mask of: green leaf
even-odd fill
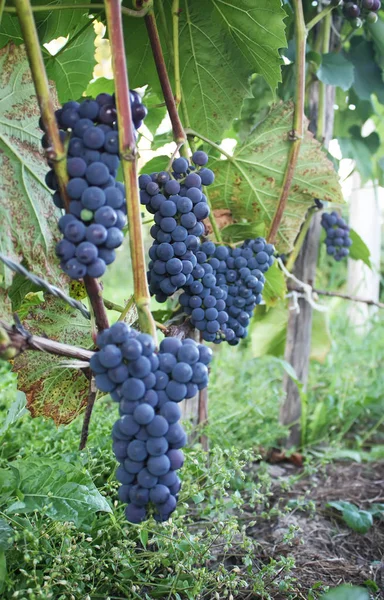
[[[354,81],[354,67],[352,63],[340,53],[336,53],[332,52],[332,53],[323,54],[321,65],[316,73],[319,80],[328,85],[337,86],[346,91],[351,87]]]
[[[342,501],[331,501],[326,505],[342,512],[343,519],[350,528],[355,531],[362,534],[366,533],[369,530],[373,523],[373,518],[371,513],[365,510],[361,510],[355,505],[351,503]]]
[[[352,245],[350,247],[350,257],[355,260],[361,260],[370,268],[372,268],[370,257],[370,251],[366,244],[355,230],[351,229],[350,232],[350,237],[352,241]]]
[[[15,503],[5,511],[9,514],[16,512],[28,513],[36,511],[42,512],[55,521],[72,521],[78,527],[94,518],[94,513],[98,511],[108,512],[112,511],[107,501],[99,492],[95,486],[89,474],[81,468],[68,462],[39,457],[38,459],[29,458],[12,462],[12,468],[16,470],[19,476],[19,489],[23,496],[22,500]]]
[[[40,149],[41,132],[38,127],[39,111],[28,63],[23,47],[17,47],[12,44],[0,50],[0,69],[2,80],[0,92],[0,220],[8,235],[0,236],[0,251],[17,262],[24,261],[25,266],[41,277],[62,288],[66,288],[66,279],[60,271],[54,251],[55,245],[60,236],[55,224],[61,213],[54,205],[44,180],[47,168]],[[4,275],[4,285],[8,288],[12,281],[12,272],[1,264],[0,273]],[[51,88],[51,94],[55,102],[55,91]]]
[[[343,510],[343,519],[351,529],[361,534],[365,534],[371,527],[373,523],[373,517],[369,512],[361,510]]]
[[[288,132],[292,129],[293,105],[280,103],[271,110],[268,116],[243,143],[237,145],[232,158],[213,161],[211,167],[215,172],[216,180],[210,188],[210,198],[213,208],[221,208],[230,209],[235,220],[251,222],[264,222],[269,229],[278,205],[291,143],[288,139]],[[319,142],[315,140],[310,132],[307,131],[302,141],[297,165],[283,218],[279,229],[277,245],[279,252],[290,251],[309,207],[315,197],[332,202],[344,203],[337,175],[332,164],[322,150]]]
[[[147,529],[141,529],[139,534],[140,540],[144,548],[146,548],[148,540],[149,535]]]
[[[170,157],[166,155],[160,155],[155,157],[143,165],[141,169],[140,168],[140,173],[145,173],[149,174],[153,172],[159,172],[167,169],[168,164],[170,159]]]
[[[379,17],[379,18],[375,24],[367,24],[368,29],[372,37],[373,41],[376,59],[376,62],[384,72],[384,23],[383,19]]]
[[[12,539],[13,530],[11,526],[2,518],[0,518],[0,551],[4,551],[11,547],[12,543]]]
[[[267,354],[278,356],[283,356],[286,336],[286,329],[288,321],[288,311],[285,302],[280,302],[274,307],[268,310],[266,306],[258,306],[255,311],[250,327],[250,334],[252,349],[252,355],[256,358],[263,356]]]
[[[275,262],[273,266],[266,272],[265,277],[265,284],[264,289],[262,295],[267,307],[275,306],[280,300],[284,300],[287,292],[287,288],[285,278],[283,273]]]
[[[61,364],[61,358],[39,352],[26,352],[15,358],[13,367],[18,374],[18,387],[25,392],[27,399],[27,406],[33,417],[43,416],[52,418],[57,425],[69,423],[77,417],[87,403],[89,382],[81,370],[64,368]],[[36,335],[43,335],[55,340],[81,347],[91,347],[92,343],[88,321],[77,311],[69,307],[62,301],[53,297],[48,297],[46,301],[33,309],[23,323],[27,330]]]
[[[356,166],[364,182],[374,177],[373,164],[372,157],[377,151],[380,146],[380,139],[377,132],[373,132],[369,135],[365,137],[361,137],[360,127],[354,125],[349,130],[350,137],[338,138],[339,145],[343,158],[350,158],[356,161]]]
[[[113,94],[115,90],[114,79],[108,79],[104,77],[101,77],[89,83],[86,89],[86,96],[90,97],[95,98],[101,93],[106,93]]]
[[[265,227],[264,223],[248,222],[250,223],[243,223],[235,223],[228,225],[221,230],[221,235],[224,242],[234,243],[243,241],[249,238],[253,238],[265,235]]]
[[[9,498],[15,494],[18,484],[18,478],[16,473],[8,469],[0,469],[0,500],[1,504],[6,503]]]
[[[356,586],[344,585],[339,586],[339,587],[332,589],[328,592],[320,597],[320,600],[369,600],[370,596],[368,591],[364,588]]]
[[[59,99],[61,103],[81,97],[89,82],[92,77],[95,61],[94,55],[95,51],[94,43],[96,35],[91,22],[88,17],[82,18],[77,19],[78,26],[66,43],[55,55],[46,58],[46,68],[48,77],[54,80],[56,87]]]
[[[143,104],[148,108],[148,113],[145,119],[145,125],[149,130],[153,136],[154,136],[158,128],[162,122],[167,112],[165,106],[158,106],[163,103],[162,99],[150,89],[147,90],[143,98]]]
[[[192,496],[192,501],[193,500],[195,504],[198,504],[204,501],[205,497],[203,492],[200,492]]]
[[[2,435],[8,430],[10,426],[24,415],[28,411],[25,407],[26,403],[26,398],[24,393],[20,391],[17,391],[15,400],[11,405],[0,429],[0,435]]]
[[[73,10],[73,4],[84,4],[83,0],[51,0],[50,4],[63,7],[59,10],[36,12],[34,14],[35,21],[39,37],[40,43],[44,44],[54,39],[61,37],[66,37],[77,27],[79,20],[88,14],[88,9],[80,10]],[[12,41],[17,44],[23,43],[21,32],[17,17],[4,12],[0,29],[0,48]],[[31,4],[34,6],[45,5],[47,4],[46,0],[32,0]]]
[[[282,63],[278,50],[286,45],[283,20],[285,15],[279,0],[259,0],[256,7],[253,0],[242,0],[241,7],[236,0],[181,0],[179,22],[179,48],[182,92],[189,118],[190,126],[218,140],[232,120],[239,115],[243,99],[249,95],[248,78],[254,73],[261,74],[273,90],[281,79],[280,67]],[[148,41],[142,44],[147,39],[144,24],[135,22],[133,27],[131,19],[125,18],[126,42],[131,85],[139,87],[148,83],[156,93],[160,90]],[[164,30],[162,19],[156,16],[164,50],[170,33]],[[171,22],[171,0],[165,0],[162,4],[167,24]]]
[[[375,93],[381,103],[384,103],[384,84],[381,71],[379,67],[375,62],[374,49],[373,43],[366,41],[363,37],[355,36],[351,39],[351,48],[347,58],[354,64],[355,70],[355,79],[353,88],[356,93],[361,99],[370,100],[371,94]]]
[[[373,515],[371,516],[382,519],[384,518],[384,503],[375,503],[373,504],[372,504],[368,511]]]

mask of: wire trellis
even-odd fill
[[[41,287],[50,294],[59,298],[75,309],[79,310],[86,319],[90,319],[90,314],[84,304],[77,300],[68,296],[59,288],[50,284],[39,276],[37,276],[30,272],[20,264],[15,262],[8,257],[0,253],[0,259],[9,269],[22,275],[37,285]]]

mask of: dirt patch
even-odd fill
[[[265,581],[265,588],[270,596],[243,590],[237,597],[246,600],[269,597],[277,600],[318,598],[327,586],[334,587],[343,583],[367,586],[371,593],[371,599],[384,600],[384,520],[375,519],[372,527],[364,534],[355,533],[343,521],[339,512],[326,507],[328,502],[336,500],[348,501],[365,510],[375,503],[384,503],[384,462],[367,464],[334,463],[309,475],[304,475],[303,469],[292,464],[268,465],[267,470],[272,478],[272,484],[266,504],[256,511],[251,505],[245,509],[245,524],[249,523],[247,534],[257,540],[259,551],[254,561],[254,567],[257,571],[272,560],[278,561],[284,558],[293,558],[296,566],[290,571],[293,579],[289,590],[280,591],[279,585],[286,574],[283,569],[269,581]],[[227,554],[226,561],[228,568],[240,564],[238,551],[234,547],[231,559]],[[277,516],[268,521],[260,514],[266,509],[275,509]],[[256,479],[262,466],[256,464]]]
[[[298,598],[307,598],[308,591],[320,582],[324,585],[335,586],[345,582],[363,586],[367,581],[374,582],[373,588],[378,587],[372,597],[379,599],[384,598],[384,522],[375,519],[374,524],[366,534],[355,533],[342,521],[337,512],[325,507],[331,500],[341,500],[350,502],[362,509],[368,509],[373,503],[384,503],[384,463],[356,464],[339,463],[330,465],[322,472],[298,479],[288,491],[283,490],[288,477],[301,472],[294,465],[270,466],[268,470],[273,478],[271,503],[281,509],[287,506],[294,507],[288,514],[277,518],[275,522],[264,523],[251,529],[251,535],[257,537],[266,558],[272,557],[277,559],[283,556],[294,556],[295,566],[293,573],[297,580]],[[298,530],[289,546],[284,540],[292,527]],[[276,599],[288,598],[277,594]]]

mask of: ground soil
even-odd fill
[[[384,462],[363,464],[353,463],[334,463],[309,475],[303,475],[303,469],[292,464],[282,463],[266,467],[272,478],[272,495],[269,501],[272,506],[283,510],[287,506],[296,506],[289,512],[270,520],[256,518],[256,524],[248,528],[248,534],[257,539],[261,554],[255,559],[267,565],[271,558],[278,560],[289,555],[296,561],[293,571],[295,592],[279,592],[279,574],[268,591],[274,600],[317,598],[326,585],[332,587],[345,583],[363,585],[371,581],[371,597],[378,600],[384,599],[384,520],[374,520],[374,524],[366,534],[353,532],[342,520],[339,513],[326,507],[327,502],[341,500],[353,503],[361,509],[366,509],[375,503],[384,503]],[[292,542],[287,543],[284,538],[292,526],[298,529]],[[248,600],[261,597],[248,592],[243,595]],[[248,519],[255,521],[254,510],[249,507]],[[296,474],[298,479],[292,484],[292,477]]]

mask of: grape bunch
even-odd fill
[[[154,241],[149,253],[150,257],[148,280],[151,294],[160,302],[164,302],[166,298],[193,281],[192,272],[196,265],[196,253],[200,244],[199,238],[205,231],[203,220],[208,217],[210,211],[206,197],[202,191],[202,186],[212,184],[214,180],[214,173],[205,166],[208,160],[207,154],[197,150],[192,157],[192,165],[183,157],[175,159],[172,164],[172,176],[166,171],[149,175],[144,174],[139,177],[141,202],[154,217],[154,224],[149,231]]]
[[[343,3],[343,14],[351,23],[354,28],[358,28],[362,26],[364,20],[371,24],[376,22],[378,18],[377,13],[381,7],[381,0],[356,0],[353,2],[349,1]]]
[[[240,248],[232,248],[221,245],[216,246],[213,242],[204,242],[196,254],[198,264],[191,273],[195,280],[189,285],[184,287],[184,292],[180,297],[180,302],[186,313],[190,315],[191,323],[194,327],[201,331],[203,340],[217,344],[226,341],[231,345],[236,345],[240,339],[246,337],[249,323],[256,305],[261,302],[265,279],[264,274],[274,262],[274,247],[262,238],[258,238],[254,240],[246,240]]]
[[[208,368],[212,355],[210,349],[189,339],[181,341],[176,338],[168,337],[161,342],[159,352],[155,353],[155,345],[151,336],[135,331],[121,321],[98,334],[97,343],[100,350],[92,356],[90,363],[98,389],[111,395],[112,399],[119,403],[120,418],[114,424],[112,434],[114,455],[120,464],[115,475],[121,484],[118,494],[121,501],[127,504],[125,511],[128,522],[139,523],[146,519],[151,511],[157,521],[166,521],[175,509],[181,483],[176,471],[183,466],[184,458],[181,448],[186,444],[186,435],[179,421],[181,414],[179,403],[186,398],[192,397],[208,385]]]
[[[125,188],[123,184],[115,180],[120,160],[114,96],[104,93],[97,96],[96,100],[87,99],[82,102],[68,102],[55,112],[62,139],[66,137],[66,132],[70,131],[67,156],[67,169],[69,180],[66,188],[70,201],[68,214],[62,216],[59,221],[59,228],[64,237],[57,245],[56,252],[63,270],[73,279],[80,279],[87,275],[93,277],[101,277],[104,273],[107,265],[115,260],[115,249],[120,246],[124,238],[122,230],[127,222],[126,213]],[[140,127],[146,114],[146,108],[142,105],[140,97],[136,92],[130,92],[132,116],[135,130]],[[55,174],[52,170],[47,173],[46,180],[47,186],[54,190],[53,201],[60,209],[65,207],[58,191],[58,186]],[[49,143],[45,133],[42,139],[42,146],[47,148]]]
[[[327,254],[333,256],[336,261],[340,261],[345,257],[349,255],[349,248],[352,244],[352,241],[349,235],[350,229],[344,219],[335,212],[330,213],[322,213],[321,224],[324,229],[325,229],[326,233],[325,243],[327,248]]]

